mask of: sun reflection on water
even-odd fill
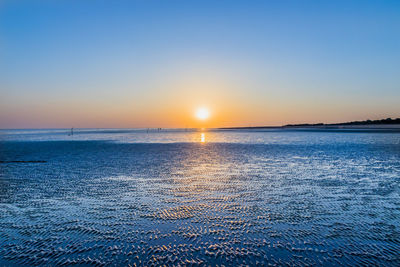
[[[205,143],[205,133],[201,133],[201,137],[200,141],[201,143]]]

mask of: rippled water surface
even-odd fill
[[[0,151],[0,265],[91,265],[221,265],[232,266],[261,264],[302,266],[309,265],[367,265],[400,266],[400,133],[306,132],[272,130],[262,131],[206,131],[88,130],[77,130],[73,136],[68,136],[66,130],[15,130],[1,132]]]

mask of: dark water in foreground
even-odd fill
[[[4,131],[0,148],[0,265],[170,265],[221,265],[232,266],[261,264],[302,266],[309,265],[367,265],[400,266],[400,134],[378,133],[352,133],[265,131],[255,132],[238,131],[221,132],[164,132],[87,130],[70,137],[63,131]]]

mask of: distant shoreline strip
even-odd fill
[[[217,128],[220,130],[270,130],[293,131],[299,131],[320,132],[363,132],[368,133],[366,132],[385,133],[400,133],[400,126],[394,127],[375,127],[365,126],[365,127],[356,125],[358,126],[290,126],[272,127],[268,126],[266,127],[262,126],[250,127],[231,127]]]

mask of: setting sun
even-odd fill
[[[196,118],[197,118],[201,120],[207,120],[205,119],[209,118],[210,114],[208,109],[206,108],[199,108],[196,112]]]

